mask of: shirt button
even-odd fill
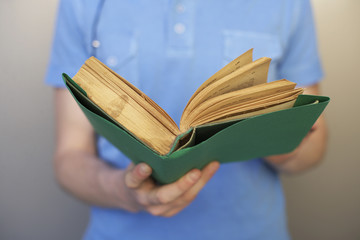
[[[113,56],[111,56],[107,58],[106,62],[109,67],[113,67],[117,65],[118,64],[118,60],[117,57]]]
[[[177,4],[175,8],[177,13],[182,13],[186,10],[185,9],[184,5],[180,4]]]
[[[94,48],[98,48],[100,45],[100,41],[98,40],[94,40],[92,41],[92,45]]]
[[[174,25],[174,29],[175,33],[179,34],[183,34],[184,33],[186,29],[185,25],[181,23],[178,23]]]

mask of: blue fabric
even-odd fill
[[[136,0],[106,0],[101,8],[101,1],[79,0],[62,0],[60,4],[51,58],[46,79],[47,84],[56,87],[63,87],[61,76],[62,71],[73,76],[88,57],[93,54],[110,67],[142,90],[162,107],[178,122],[187,101],[200,84],[227,63],[250,48],[254,48],[254,59],[264,56],[273,58],[269,73],[269,81],[286,78],[303,86],[311,85],[318,82],[322,76],[317,50],[310,4],[308,0],[226,0],[160,0],[156,1]],[[171,218],[154,217],[146,213],[135,214],[120,210],[92,207],[90,223],[84,238],[88,240],[103,239],[244,239],[289,239],[286,224],[285,206],[281,184],[277,174],[259,158],[245,162],[223,164],[217,173],[192,204],[179,214]],[[100,158],[118,168],[124,168],[129,164],[129,160],[105,139],[98,136],[98,146]]]

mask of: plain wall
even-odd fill
[[[80,239],[87,223],[88,214],[86,206],[61,191],[54,181],[52,169],[52,154],[54,147],[53,98],[51,89],[43,84],[50,48],[57,4],[56,0],[0,0],[0,170],[0,240],[39,239]],[[360,114],[356,99],[360,85],[358,74],[360,50],[359,44],[360,40],[360,0],[313,0],[313,4],[319,39],[319,46],[326,74],[326,78],[322,85],[323,94],[330,96],[332,100],[326,112],[330,132],[328,152],[322,164],[306,173],[296,176],[284,176],[283,179],[287,201],[290,230],[295,240],[331,239],[360,239],[360,158],[358,152],[360,137]]]
[[[326,111],[327,120],[330,132],[328,149],[326,157],[321,165],[299,176],[283,177],[288,206],[289,226],[295,240],[310,239],[320,239],[333,240],[342,239],[351,240],[360,239],[360,158],[359,154],[360,140],[360,108],[357,97],[359,96],[360,82],[359,72],[360,66],[360,0],[313,0],[314,13],[318,31],[319,47],[326,75],[322,86],[323,94],[331,97],[331,101]]]
[[[54,127],[52,90],[43,83],[52,38],[52,34],[57,4],[56,0],[0,0],[0,143],[0,240],[47,240],[80,239],[85,228],[87,219],[87,208],[62,192],[54,181],[52,166],[52,154],[54,147]]]

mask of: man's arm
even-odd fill
[[[264,159],[277,169],[282,172],[287,173],[297,173],[305,170],[310,168],[320,162],[325,152],[327,143],[327,128],[324,116],[322,114],[312,128],[308,134],[301,143],[293,152],[286,154],[267,157]],[[305,94],[318,95],[320,93],[318,84],[305,88]]]
[[[142,163],[135,166],[132,164],[126,169],[116,169],[111,167],[97,157],[94,130],[67,90],[63,89],[56,89],[55,94],[56,120],[56,149],[54,157],[56,177],[63,188],[78,198],[90,204],[108,207],[121,208],[133,212],[142,211],[146,211],[154,215],[167,216],[172,216],[184,209],[195,197],[217,170],[219,166],[219,162],[212,162],[201,171],[197,169],[192,170],[180,179],[174,183],[162,186],[156,186],[150,177],[151,173],[151,168],[147,165]]]

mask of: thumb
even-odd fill
[[[134,166],[134,164],[130,164],[126,171],[125,176],[125,183],[128,188],[136,188],[140,187],[143,182],[151,175],[152,171],[151,167],[148,165],[144,163],[141,163]]]

